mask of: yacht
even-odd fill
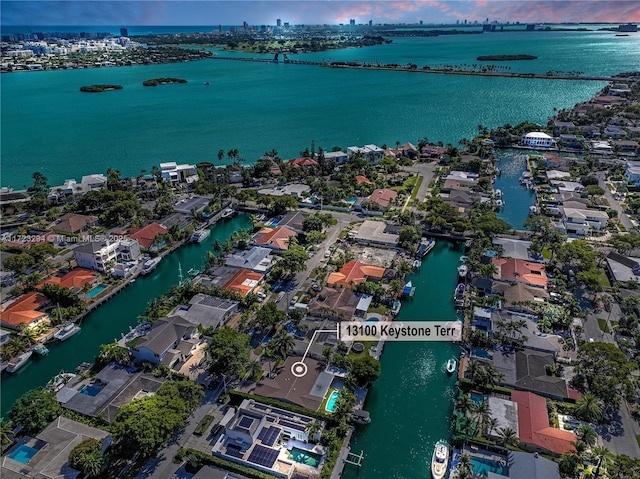
[[[190,239],[193,243],[194,242],[200,243],[210,235],[211,231],[207,228],[202,228],[202,229],[195,230]]]
[[[431,474],[433,479],[440,479],[444,478],[446,474],[448,469],[449,453],[449,446],[447,442],[443,440],[440,440],[436,443],[432,457],[431,468]]]
[[[16,372],[19,369],[26,364],[34,352],[32,350],[28,350],[28,351],[16,357],[11,359],[7,365],[6,370],[7,372],[12,373]]]
[[[464,278],[466,277],[469,270],[467,265],[466,264],[462,264],[457,268],[459,276],[462,278]]]
[[[54,334],[54,338],[60,341],[64,341],[68,339],[80,331],[80,327],[74,323],[70,322],[65,325],[64,327]]]
[[[227,208],[222,212],[221,217],[221,219],[225,219],[231,217],[235,212],[233,208]]]
[[[146,275],[152,272],[157,266],[160,261],[161,261],[162,257],[158,256],[147,261],[144,264],[140,274],[142,275]]]
[[[416,259],[413,263],[413,268],[415,269],[419,269],[421,265],[421,264],[420,260]]]
[[[453,299],[456,307],[459,308],[464,307],[464,298],[465,286],[463,283],[459,283],[455,289]]]
[[[427,240],[423,239],[421,242],[416,254],[416,258],[421,258],[425,256],[434,248],[436,243],[435,240],[431,239]]]
[[[455,372],[457,364],[455,358],[452,358],[448,360],[446,366],[446,371],[448,375],[452,375]]]

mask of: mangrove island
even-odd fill
[[[181,83],[187,83],[187,80],[179,78],[174,78],[169,77],[165,78],[160,78],[150,79],[143,82],[143,86],[156,86],[164,84]]]
[[[115,90],[119,90],[123,89],[122,85],[100,84],[96,84],[90,85],[80,87],[80,92],[89,92],[91,93],[108,91]]]
[[[514,55],[490,55],[478,56],[476,60],[479,61],[505,61],[526,60],[534,60],[538,58],[537,56],[525,54],[516,54]]]

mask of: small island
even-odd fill
[[[525,54],[517,54],[513,55],[494,55],[478,56],[476,61],[505,61],[526,60],[534,60],[538,58],[537,56]]]
[[[100,84],[93,84],[95,85],[82,86],[80,89],[81,92],[88,92],[92,93],[123,89],[123,85]]]
[[[181,83],[187,83],[187,80],[184,79],[167,77],[168,78],[158,78],[147,80],[143,82],[143,86],[156,86],[164,84]]]

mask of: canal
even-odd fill
[[[529,214],[529,207],[535,204],[535,193],[522,185],[519,181],[522,174],[526,169],[526,162],[529,154],[540,154],[539,152],[518,150],[497,150],[498,161],[497,164],[501,171],[501,175],[497,177],[493,187],[502,191],[503,195],[504,206],[498,212],[498,216],[509,223],[515,229],[525,229],[523,225]]]
[[[451,418],[455,393],[456,376],[447,376],[445,369],[447,359],[458,356],[461,348],[457,345],[444,342],[395,342],[386,344],[381,359],[382,365],[381,374],[370,390],[365,405],[371,416],[371,423],[365,426],[359,426],[351,442],[351,451],[357,454],[364,451],[364,458],[359,475],[356,466],[346,465],[343,478],[354,479],[359,476],[369,479],[406,479],[430,477],[430,464],[434,445],[440,439],[451,440]],[[438,241],[437,245],[424,260],[420,270],[409,278],[417,289],[414,298],[404,302],[397,320],[410,321],[426,320],[430,321],[455,319],[457,315],[452,299],[457,280],[457,268],[463,250],[446,241]]]
[[[98,351],[100,345],[113,342],[137,324],[137,317],[143,313],[148,303],[153,299],[167,292],[171,287],[179,282],[179,264],[184,274],[191,268],[202,269],[206,252],[211,250],[215,240],[226,241],[235,230],[251,227],[251,221],[248,215],[242,214],[230,220],[211,227],[212,234],[201,243],[185,245],[163,259],[155,270],[149,276],[141,276],[132,284],[112,299],[83,319],[80,332],[65,342],[53,342],[48,344],[49,354],[39,359],[35,354],[29,362],[13,375],[5,373],[2,374],[0,416],[5,417],[14,402],[27,391],[45,385],[49,379],[61,371],[73,371],[83,361],[92,362]]]

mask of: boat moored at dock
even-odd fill
[[[465,264],[461,264],[457,269],[460,278],[465,278],[467,275],[469,271],[468,266]]]
[[[39,344],[33,347],[33,351],[40,356],[43,356],[49,353],[49,351],[47,347],[43,344]]]
[[[142,275],[146,275],[150,273],[156,268],[160,261],[161,261],[162,257],[158,256],[158,257],[150,259],[144,263],[143,267],[140,274]]]
[[[80,331],[80,327],[73,323],[68,323],[60,330],[54,334],[54,338],[60,341],[64,341],[68,339]]]
[[[195,231],[194,232],[191,237],[190,240],[192,242],[200,243],[209,236],[211,232],[208,228],[203,228]]]
[[[226,208],[222,213],[220,218],[222,219],[226,219],[231,217],[235,214],[235,210],[232,208]]]
[[[435,246],[436,242],[432,239],[423,239],[421,242],[419,247],[416,253],[416,257],[418,258],[422,258],[428,254]]]
[[[10,360],[7,365],[6,370],[9,373],[13,373],[17,371],[26,364],[34,352],[31,349],[20,355]]]
[[[449,446],[447,442],[443,440],[440,440],[436,443],[432,457],[431,466],[431,474],[433,479],[440,479],[444,478],[446,474],[448,469],[449,455]]]

